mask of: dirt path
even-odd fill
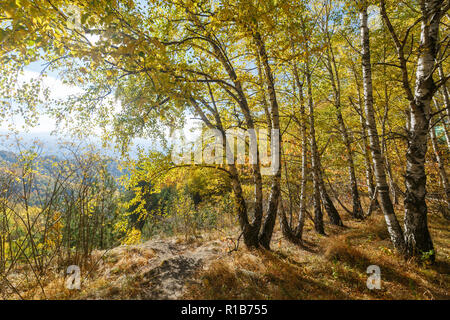
[[[185,291],[187,285],[194,277],[195,273],[203,268],[207,268],[210,263],[220,256],[223,251],[223,244],[219,241],[211,241],[201,244],[187,244],[179,243],[174,239],[162,239],[160,240],[151,240],[139,245],[129,246],[122,246],[115,248],[108,253],[108,258],[114,262],[114,264],[104,264],[102,268],[105,276],[111,280],[114,287],[121,288],[130,276],[137,279],[133,285],[139,288],[138,299],[178,299],[182,297]]]
[[[177,244],[173,242],[155,241],[149,241],[141,246],[156,251],[156,256],[150,264],[157,266],[144,273],[144,279],[148,281],[149,287],[146,291],[146,298],[153,299],[178,299],[182,297],[187,282],[192,279],[195,273],[201,268],[205,267],[218,256],[220,250],[211,243],[204,244],[193,249],[186,248],[186,246]]]

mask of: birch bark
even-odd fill
[[[403,237],[403,232],[395,215],[393,205],[390,197],[388,183],[387,185],[384,163],[382,158],[379,138],[375,120],[373,101],[372,72],[371,68],[370,45],[367,8],[367,4],[364,0],[360,10],[360,22],[362,49],[363,88],[364,94],[365,113],[366,117],[370,146],[374,167],[374,171],[377,188],[379,195],[379,200],[385,219],[391,240],[397,250],[403,252],[405,245]]]

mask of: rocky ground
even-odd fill
[[[85,298],[101,299],[106,298],[123,298],[124,293],[128,298],[147,299],[180,299],[185,292],[186,285],[193,280],[197,272],[207,269],[209,265],[223,254],[226,249],[223,242],[218,240],[201,243],[183,243],[175,239],[157,239],[133,246],[121,246],[108,251],[101,251],[97,253],[99,261],[96,274],[100,275],[100,279],[86,279],[84,285],[91,288],[85,292]],[[108,282],[107,286],[97,285],[100,280]]]

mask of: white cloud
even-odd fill
[[[31,133],[48,133],[56,129],[56,120],[42,112],[39,115],[39,120],[37,125],[32,127],[25,125],[25,121],[20,115],[16,115],[8,121],[10,125],[2,124],[3,127],[8,126],[21,131],[22,128]],[[65,84],[60,80],[52,76],[42,76],[42,89],[48,89],[50,99],[63,99],[71,95],[82,93],[82,89],[76,86]],[[23,74],[18,76],[18,85],[22,85],[29,82],[40,78],[41,76],[39,72],[28,70],[24,70]],[[43,90],[40,93],[40,98],[44,99]]]
[[[50,98],[58,99],[68,97],[69,95],[81,93],[82,89],[78,87],[71,85],[64,84],[62,81],[52,76],[43,76],[42,80],[43,82],[43,88],[48,88],[50,93]],[[34,79],[39,79],[40,73],[30,70],[24,70],[24,73],[18,77],[19,83],[23,83],[28,82]]]

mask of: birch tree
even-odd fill
[[[370,49],[370,43],[368,23],[367,2],[364,1],[360,3],[360,23],[361,35],[362,57],[363,81],[364,99],[366,122],[374,167],[374,171],[380,202],[391,239],[396,249],[403,253],[405,247],[402,230],[395,214],[393,205],[390,197],[383,160],[381,152],[380,142],[375,120],[373,101],[372,73]]]
[[[429,126],[431,117],[430,105],[437,88],[433,75],[437,67],[436,62],[439,58],[439,24],[444,13],[450,8],[450,4],[440,0],[421,0],[417,9],[420,14],[419,19],[407,29],[406,34],[402,40],[394,27],[387,12],[386,0],[380,1],[382,16],[396,48],[399,65],[402,73],[402,80],[404,92],[409,104],[410,120],[409,118],[408,147],[406,157],[406,175],[405,179],[406,189],[406,197],[404,201],[405,209],[405,248],[407,256],[419,258],[425,255],[429,257],[430,261],[434,261],[435,253],[433,243],[428,228],[427,218],[426,187],[425,159],[427,151]],[[416,65],[415,88],[411,86],[404,49],[409,33],[416,24],[420,24],[420,41],[418,47],[418,57]]]

